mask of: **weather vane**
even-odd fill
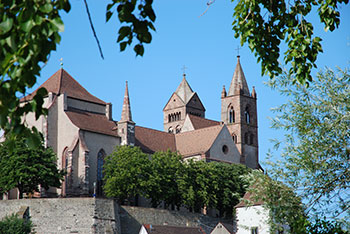
[[[183,73],[183,75],[186,75],[186,71],[187,67],[185,65],[182,67]]]
[[[63,67],[63,58],[60,58],[60,65],[62,69]]]

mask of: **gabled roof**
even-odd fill
[[[222,129],[224,125],[217,125],[215,126],[209,127],[191,131],[175,134],[176,144],[176,148],[179,153],[184,157],[193,155],[204,154],[209,150]]]
[[[105,102],[96,97],[91,94],[84,88],[62,68],[61,68],[47,80],[37,89],[32,93],[23,98],[20,99],[21,102],[31,100],[35,95],[38,89],[42,87],[46,88],[47,91],[57,94],[61,94],[66,93],[68,97],[74,98],[103,105],[107,104]]]
[[[74,125],[83,130],[99,133],[112,136],[118,136],[117,132],[116,127],[117,126],[114,121],[110,121],[105,115],[101,114],[92,113],[84,111],[76,110],[67,110],[69,111],[65,111],[65,112]]]
[[[143,225],[146,229],[148,233],[149,234],[205,234],[205,232],[199,227],[183,227],[179,226],[157,225]]]
[[[227,96],[231,96],[235,94],[235,90],[243,89],[243,94],[250,96],[250,94],[246,79],[242,68],[240,62],[240,56],[237,56],[237,63],[232,80],[230,86]]]
[[[245,207],[249,206],[245,203],[245,200],[252,202],[252,204],[253,206],[260,205],[264,204],[264,202],[260,200],[258,201],[253,200],[253,197],[251,193],[250,192],[246,192],[243,197],[241,201],[234,207],[238,208]]]
[[[174,134],[143,127],[139,126],[135,126],[135,145],[140,147],[143,152],[148,153],[153,153],[157,151],[166,151],[169,149],[172,151],[176,151],[175,137]]]
[[[183,78],[183,80],[182,81],[178,87],[175,92],[183,101],[186,105],[188,102],[191,98],[194,93],[187,81],[186,79],[186,75],[184,73]]]
[[[219,222],[212,231],[211,233],[213,233],[215,229],[221,227],[218,225],[221,225],[226,229],[228,233],[232,234],[236,233],[234,231],[234,226],[230,224]],[[219,233],[223,233],[222,231]]]
[[[196,116],[189,114],[188,115],[188,116],[192,124],[194,129],[196,130],[198,129],[205,128],[213,126],[220,125],[220,122],[218,121],[208,119]]]

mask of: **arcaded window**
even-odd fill
[[[105,157],[105,152],[102,148],[98,153],[97,158],[97,187],[96,191],[97,195],[101,196],[103,193],[102,187],[103,185],[103,168]]]
[[[251,230],[251,234],[258,234],[258,227],[252,227]]]
[[[249,107],[246,107],[244,115],[245,115],[245,120],[247,124],[250,124],[250,116]]]
[[[234,123],[235,121],[235,115],[232,105],[231,108],[229,110],[229,123]]]

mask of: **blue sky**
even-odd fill
[[[42,71],[36,87],[42,83],[60,68],[60,58],[63,58],[64,68],[82,85],[91,93],[104,101],[113,103],[113,118],[119,121],[121,112],[126,79],[129,83],[129,89],[133,119],[137,125],[163,130],[163,115],[162,110],[166,103],[181,81],[182,77],[182,66],[186,66],[187,79],[193,90],[197,92],[206,109],[206,118],[220,120],[221,91],[223,85],[229,86],[236,65],[237,47],[240,43],[238,39],[234,38],[231,24],[234,4],[227,0],[216,0],[205,14],[199,17],[207,9],[206,0],[171,0],[155,1],[154,6],[157,17],[155,25],[157,32],[152,33],[153,39],[151,44],[145,46],[145,53],[143,57],[136,57],[131,47],[124,52],[119,52],[119,46],[116,41],[119,22],[115,14],[109,22],[105,24],[105,7],[111,1],[103,0],[88,0],[90,11],[103,51],[105,59],[101,59],[96,43],[93,37],[84,5],[83,0],[71,0],[72,8],[68,14],[63,13],[63,18],[65,25],[65,31],[61,34],[62,40],[56,51],[51,54],[49,61]],[[262,84],[269,79],[261,76],[261,69],[255,58],[246,45],[240,49],[241,63],[250,89],[255,85],[258,97],[259,151],[261,161],[264,160],[267,150],[273,146],[268,139],[281,137],[281,133],[270,129],[268,117],[273,115],[269,109],[283,103],[283,98]],[[324,53],[319,56],[317,62],[319,68],[339,66],[341,68],[350,67],[350,5],[341,7],[341,24],[339,29],[334,32],[324,32],[323,27],[319,23],[319,19],[312,17],[316,33],[322,37]]]

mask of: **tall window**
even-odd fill
[[[244,115],[245,115],[245,120],[247,124],[250,124],[250,118],[249,107],[246,107]]]
[[[232,105],[231,108],[229,110],[229,123],[234,123],[235,121],[235,115]]]
[[[258,227],[252,227],[251,230],[251,234],[258,234]]]
[[[63,152],[62,157],[62,169],[64,169],[66,173],[67,172],[68,166],[68,148],[66,147]],[[64,182],[62,184],[62,190],[61,194],[64,198],[66,196],[66,192],[68,185],[68,176],[67,173],[64,177]]]
[[[105,156],[106,155],[104,150],[102,149],[98,152],[97,159],[97,187],[96,191],[97,195],[101,196],[103,194],[102,190],[103,182],[103,168]]]
[[[234,134],[232,134],[232,139],[234,143],[237,143],[237,136]]]

